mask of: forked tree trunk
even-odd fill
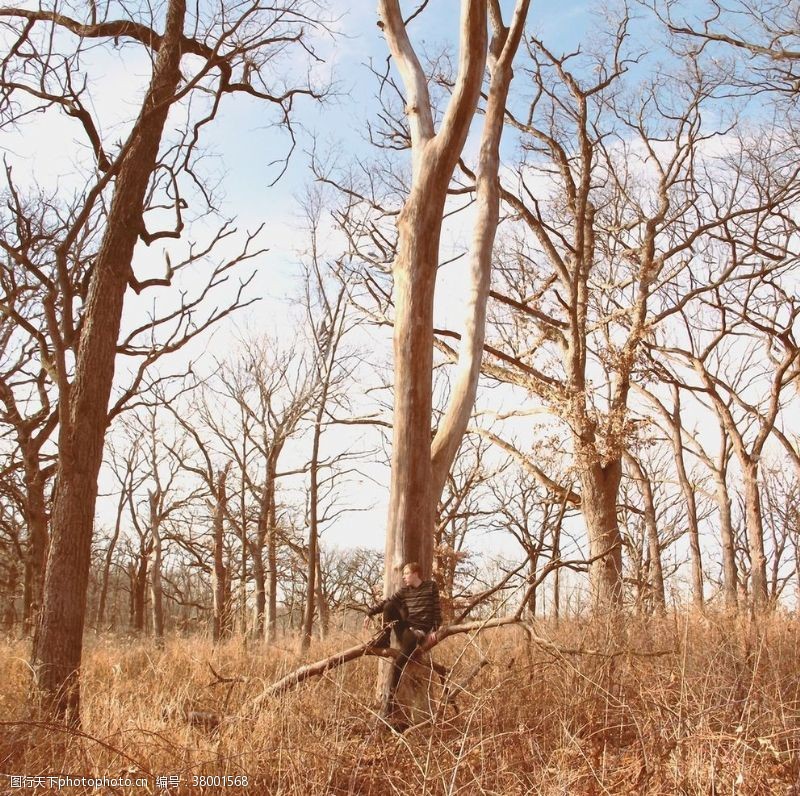
[[[330,377],[330,363],[326,362],[326,373],[314,421],[311,458],[309,468],[309,534],[306,579],[306,598],[302,625],[301,650],[307,651],[311,643],[316,601],[319,589],[319,558],[318,477],[320,442],[323,418],[326,407]]]
[[[46,572],[42,613],[32,658],[35,682],[48,712],[79,723],[79,680],[98,475],[101,464],[124,296],[129,280],[134,249],[142,223],[142,208],[150,177],[156,164],[162,133],[173,96],[180,80],[180,43],[185,13],[185,0],[170,0],[167,10],[165,32],[155,60],[153,76],[118,173],[108,213],[105,232],[92,268],[71,384],[63,367],[59,375],[59,455],[51,525],[51,541]]]
[[[321,391],[314,419],[311,457],[309,467],[309,535],[307,571],[306,603],[304,609],[301,640],[301,650],[307,650],[311,642],[316,601],[321,622],[324,609],[321,586],[319,537],[319,492],[318,487],[320,446],[323,427],[322,425],[327,406],[338,346],[342,336],[345,310],[342,304],[345,293],[341,290],[334,308],[327,319],[328,332],[326,336],[320,340],[321,345],[318,353],[321,357],[320,370]]]
[[[498,179],[499,148],[506,97],[511,78],[511,64],[522,34],[528,6],[527,0],[518,0],[510,31],[499,17],[499,5],[491,4],[492,23],[496,33],[492,50],[494,58],[476,180],[478,210],[470,262],[471,296],[453,393],[433,446],[431,442],[433,307],[442,220],[447,190],[476,110],[487,56],[487,5],[485,0],[463,0],[458,76],[438,134],[435,130],[426,78],[408,37],[398,0],[380,0],[379,9],[387,40],[405,86],[412,147],[412,186],[398,220],[399,246],[393,269],[395,306],[394,347],[394,409],[391,486],[385,552],[384,591],[388,595],[400,586],[403,563],[417,560],[425,577],[431,574],[436,507],[473,407],[481,359],[492,250],[498,217],[499,196]],[[382,691],[384,712],[390,705],[388,666],[383,668]]]
[[[276,516],[276,484],[278,460],[283,447],[283,442],[274,440],[267,456],[265,478],[261,492],[255,542],[250,544],[250,549],[255,587],[255,620],[254,637],[272,643],[276,640],[277,618],[277,539]]]

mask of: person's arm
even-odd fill
[[[370,618],[378,614],[381,614],[390,603],[394,602],[399,603],[403,597],[403,589],[401,588],[390,597],[382,600],[372,606],[367,608],[367,614],[364,621],[364,629],[368,627]]]
[[[383,611],[388,600],[382,600],[372,606],[367,608],[367,617],[371,617]]]

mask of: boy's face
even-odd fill
[[[420,585],[422,581],[418,573],[407,568],[404,568],[402,575],[404,584],[407,586],[414,587],[414,588]]]

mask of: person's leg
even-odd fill
[[[399,623],[396,627],[399,647],[399,654],[395,659],[392,672],[391,689],[392,698],[393,698],[401,676],[404,669],[410,657],[418,645],[419,641],[418,635],[414,630],[403,623]]]

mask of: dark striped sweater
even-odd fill
[[[368,612],[370,616],[381,613],[390,602],[402,604],[408,612],[407,621],[409,625],[427,632],[438,628],[441,621],[441,610],[438,587],[435,581],[428,580],[423,582],[417,587],[403,586],[389,598],[378,603],[370,608]]]

